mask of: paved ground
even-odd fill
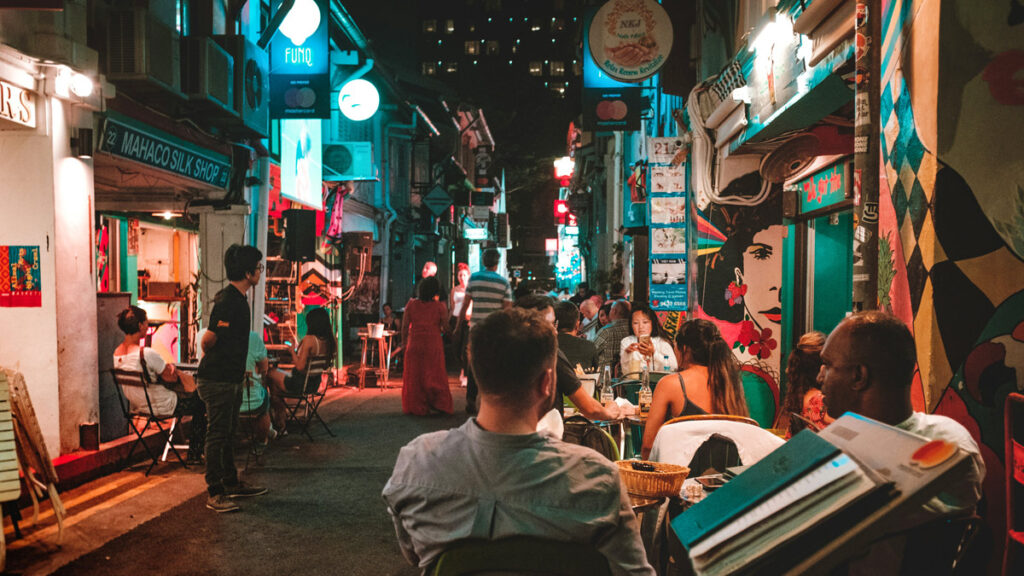
[[[286,574],[414,575],[419,572],[406,564],[395,543],[393,529],[380,495],[401,446],[420,433],[458,426],[465,420],[464,393],[453,380],[456,416],[416,418],[401,414],[400,389],[331,389],[321,411],[337,437],[331,438],[321,429],[314,433],[315,442],[294,434],[272,443],[261,464],[251,466],[246,478],[270,488],[268,495],[239,501],[242,512],[219,515],[205,508],[205,488],[201,472],[184,470],[177,464],[160,464],[147,479],[141,469],[125,471],[93,482],[62,495],[69,514],[61,547],[55,546],[56,526],[48,504],[42,505],[39,524],[30,527],[30,509],[22,526],[26,537],[12,542],[13,534],[7,526],[7,573],[17,574],[100,574],[113,576],[158,573],[166,575],[207,574],[239,575]]]

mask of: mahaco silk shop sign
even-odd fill
[[[109,154],[131,160],[220,188],[227,188],[232,165],[227,157],[210,151],[201,149],[150,127],[136,124],[126,118],[108,116],[105,121],[100,141],[100,150]]]
[[[655,74],[665,64],[673,43],[673,31],[670,19],[664,8],[654,0],[610,0],[599,9],[590,25],[589,36],[590,50],[597,65],[615,80],[626,82],[639,82]]]

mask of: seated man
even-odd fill
[[[114,365],[116,369],[139,372],[143,371],[143,359],[149,376],[149,382],[156,385],[147,387],[154,417],[164,417],[172,415],[191,416],[187,462],[191,464],[201,464],[205,441],[206,425],[206,415],[205,406],[196,393],[194,380],[189,374],[177,372],[173,364],[165,362],[157,352],[150,348],[140,348],[140,344],[148,329],[148,319],[146,311],[136,306],[130,306],[118,314],[118,326],[125,334],[125,339],[113,352]],[[149,413],[146,397],[146,392],[137,387],[125,386],[124,394],[129,403],[131,411],[137,413]]]
[[[563,414],[563,395],[569,398],[581,414],[592,420],[615,420],[622,414],[618,404],[611,402],[603,405],[599,402],[584,389],[576,375],[574,366],[568,359],[561,349],[557,349],[556,367],[556,392],[551,407]],[[532,310],[541,314],[544,319],[554,327],[557,323],[552,298],[536,294],[524,295],[515,301],[515,307]]]
[[[576,336],[580,322],[580,310],[571,302],[558,302],[555,308],[555,313],[557,324],[559,348],[573,366],[580,365],[586,370],[595,369],[597,360],[597,349],[593,342]]]
[[[970,455],[972,464],[968,472],[946,491],[924,504],[917,514],[910,515],[895,526],[890,526],[890,532],[897,532],[941,517],[972,514],[981,496],[985,466],[978,447],[968,431],[953,419],[940,415],[914,412],[911,402],[911,387],[916,361],[916,350],[913,338],[905,324],[896,317],[875,311],[855,314],[842,321],[830,335],[821,353],[822,365],[818,378],[828,415],[835,419],[847,411],[857,413],[929,439],[939,439],[954,443]],[[851,563],[849,572],[880,574],[899,571],[903,548],[903,539],[889,538],[873,546],[865,556]]]
[[[426,571],[442,552],[455,541],[471,538],[495,539],[523,535],[594,545],[607,559],[614,574],[655,574],[647,561],[630,502],[615,465],[589,449],[540,436],[535,431],[539,418],[550,409],[555,387],[556,334],[551,322],[532,311],[515,308],[494,313],[474,326],[470,334],[469,359],[479,387],[480,413],[457,429],[421,435],[402,449],[383,494],[394,522],[401,549],[407,560]]]

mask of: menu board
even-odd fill
[[[652,309],[663,311],[685,311],[687,307],[687,249],[688,245],[687,222],[687,197],[688,165],[669,166],[668,162],[671,158],[656,155],[651,157],[650,168],[650,188],[647,205],[650,230],[649,239],[649,256],[650,302]],[[665,163],[654,163],[662,159]]]

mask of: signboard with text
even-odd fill
[[[33,93],[15,85],[0,80],[0,118],[31,128],[36,127],[36,105]]]
[[[648,220],[650,224],[649,243],[649,254],[650,302],[653,310],[682,311],[687,310],[687,222],[688,218],[686,185],[687,179],[687,163],[676,167],[656,164],[652,161],[650,166],[652,186],[648,198]]]
[[[205,150],[151,127],[111,113],[105,120],[99,143],[100,151],[131,160],[159,169],[202,182],[208,185],[220,188],[227,188],[231,170],[230,159],[226,156]]]
[[[828,167],[797,183],[797,196],[799,200],[799,214],[806,214],[836,205],[852,197],[849,179],[850,162],[840,162]]]
[[[329,67],[330,53],[329,49],[328,24],[329,17],[328,0],[303,0],[295,2],[270,44],[270,118],[330,118],[331,100]],[[274,11],[280,7],[281,1],[275,0],[273,4]]]

